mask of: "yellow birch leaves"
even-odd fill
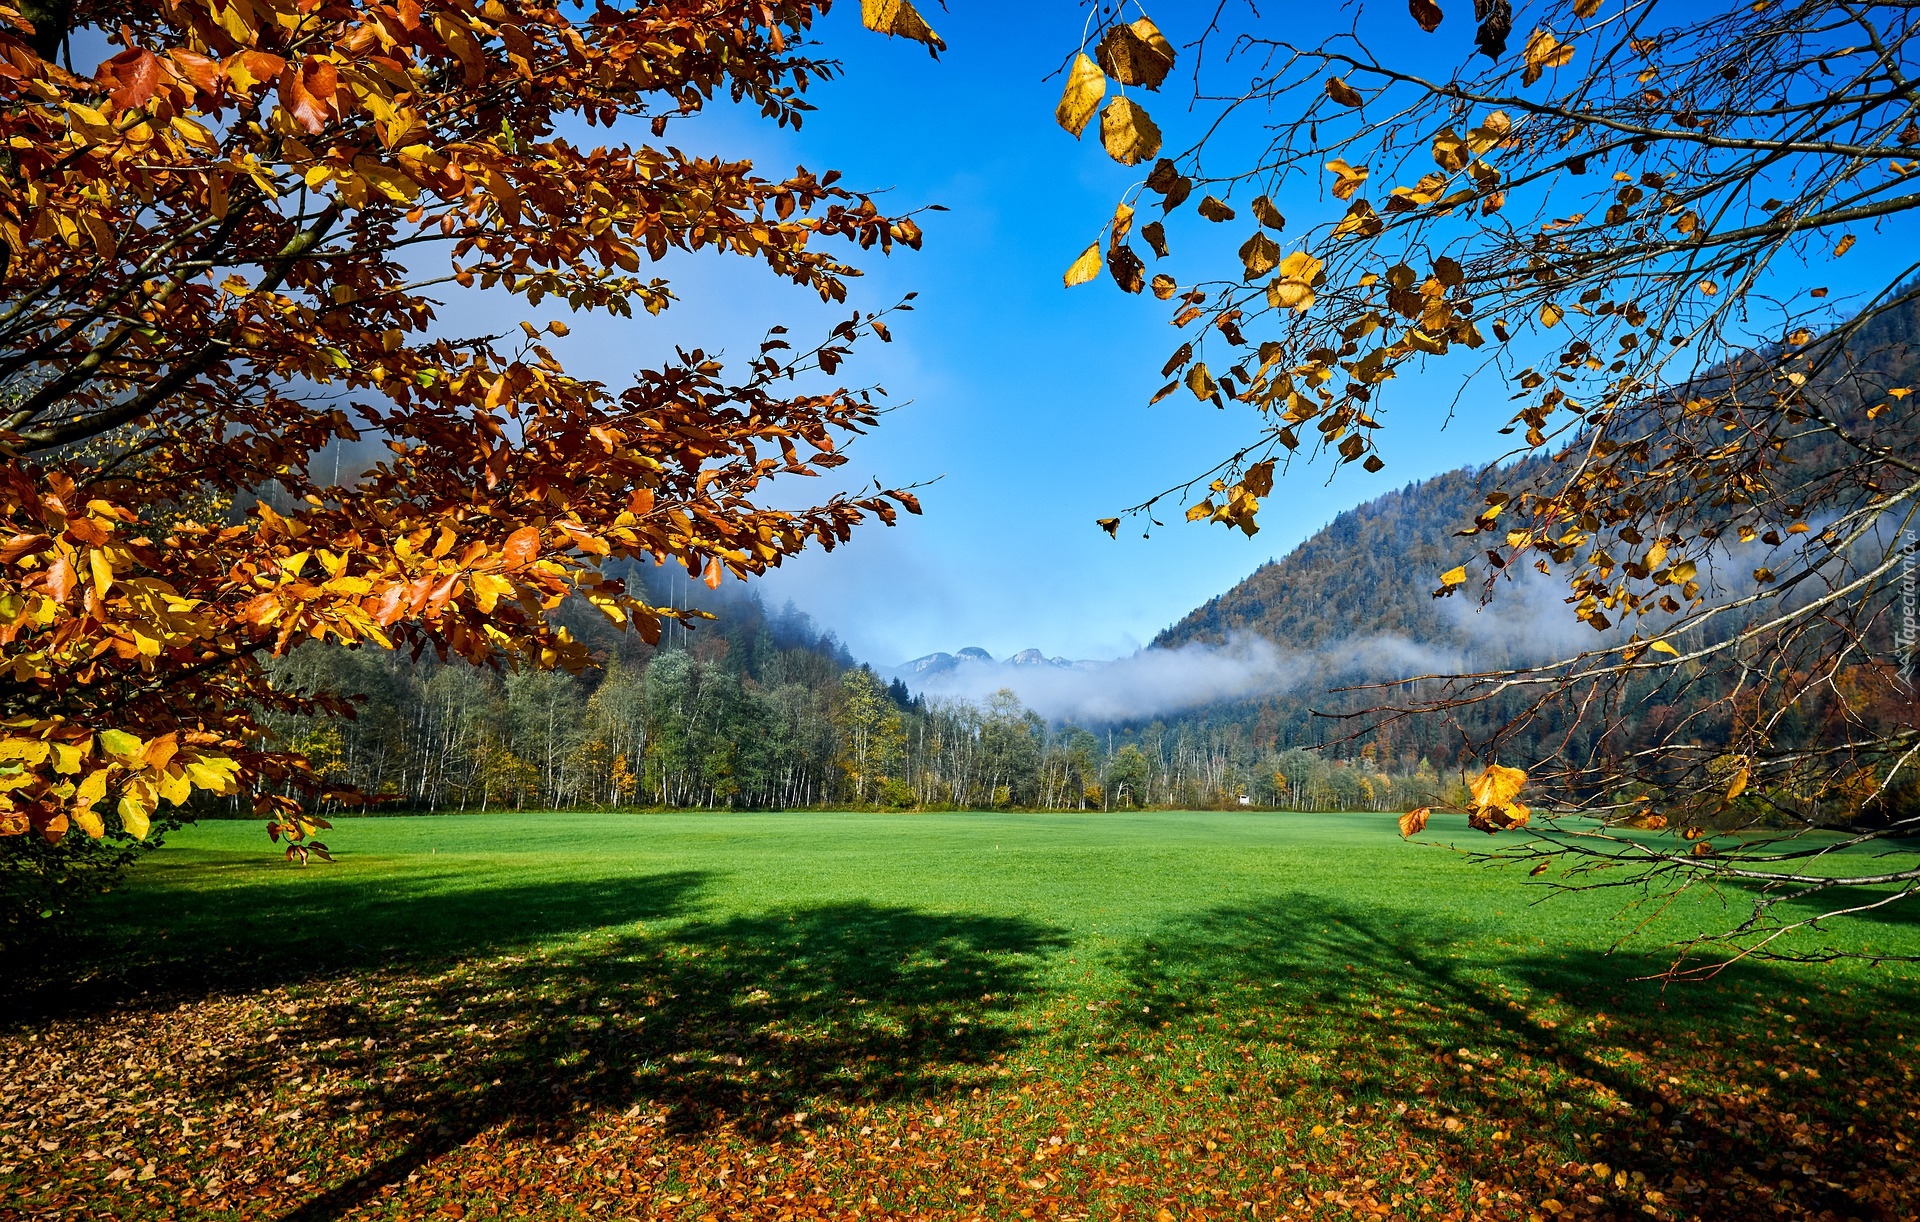
[[[1069,288],[1086,283],[1097,277],[1102,264],[1098,242],[1090,244],[1069,267],[1063,277],[1064,285]]]
[[[1106,78],[1092,59],[1083,53],[1078,53],[1069,70],[1068,81],[1055,112],[1057,123],[1077,138],[1081,136],[1105,95]]]
[[[1137,165],[1158,156],[1163,135],[1144,109],[1126,98],[1116,98],[1107,105],[1101,116],[1101,136],[1103,145],[1110,156],[1124,165]]]
[[[1561,42],[1548,30],[1536,28],[1530,36],[1523,52],[1525,65],[1522,78],[1523,84],[1529,86],[1537,82],[1547,69],[1564,66],[1573,59],[1574,49],[1570,43]]]
[[[1129,24],[1116,24],[1108,28],[1090,57],[1084,49],[1073,58],[1055,114],[1056,121],[1073,136],[1080,138],[1095,113],[1099,110],[1101,142],[1108,154],[1123,165],[1134,166],[1158,156],[1163,135],[1144,107],[1123,96],[1113,98],[1101,109],[1109,78],[1121,86],[1135,85],[1157,90],[1177,58],[1173,47],[1150,20],[1143,17]],[[879,0],[864,0],[871,7]]]
[[[945,49],[946,44],[931,28],[908,0],[862,0],[862,22],[869,30],[924,43],[932,54]]]

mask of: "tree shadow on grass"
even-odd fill
[[[1730,903],[1730,910],[1738,919],[1752,915],[1752,904],[1770,892],[1790,897],[1779,899],[1770,913],[1775,924],[1807,920],[1832,912],[1843,912],[1847,914],[1822,922],[1818,928],[1832,933],[1853,926],[1909,927],[1920,926],[1920,897],[1901,898],[1903,888],[1896,886],[1839,886],[1795,896],[1798,886],[1787,888],[1757,880],[1727,878],[1714,880]]]
[[[373,968],[417,967],[525,947],[546,939],[687,914],[712,876],[698,871],[495,886],[469,874],[420,870],[371,880],[348,872],[293,876],[273,865],[232,875],[188,875],[187,885],[142,887],[108,897],[72,931],[10,956],[0,980],[0,1021],[25,1025],[119,1008],[150,1009],[194,1002],[214,993],[238,993],[321,979]]]
[[[945,1093],[986,1077],[1020,1039],[1007,1018],[1035,987],[1040,958],[1066,944],[1061,932],[1020,919],[943,915],[854,902],[682,923],[660,933],[624,931],[536,954],[496,958],[430,979],[416,977],[388,989],[354,994],[306,1017],[296,1037],[318,1061],[375,1084],[352,1094],[334,1093],[309,1118],[315,1128],[363,1110],[372,1119],[364,1143],[385,1153],[371,1169],[327,1189],[286,1215],[290,1219],[334,1218],[485,1132],[563,1140],[579,1126],[620,1111],[663,1117],[668,1131],[695,1132],[722,1126],[763,1141],[787,1131],[798,1110],[829,1120],[838,1108]],[[275,1072],[264,1057],[236,1071],[240,1077]]]
[[[1122,1007],[1130,1022],[1159,1027],[1214,1020],[1254,1019],[1304,1053],[1296,1080],[1269,1084],[1277,1095],[1315,1087],[1363,1106],[1377,1126],[1407,1125],[1414,1143],[1436,1151],[1464,1183],[1500,1183],[1530,1201],[1553,1195],[1628,1211],[1640,1201],[1619,1185],[1571,1183],[1560,1160],[1633,1169],[1655,1185],[1693,1177],[1682,1207],[1700,1218],[1745,1218],[1789,1210],[1795,1216],[1876,1217],[1887,1203],[1862,1197],[1868,1172],[1902,1188],[1891,1139],[1878,1151],[1864,1143],[1894,1131],[1916,1098],[1903,1069],[1908,1046],[1887,1038],[1885,1015],[1913,1012],[1920,988],[1912,979],[1828,981],[1783,968],[1740,963],[1709,983],[1667,987],[1646,979],[1670,961],[1661,954],[1554,952],[1530,940],[1467,952],[1435,927],[1430,914],[1337,904],[1319,896],[1287,895],[1260,905],[1217,909],[1164,928],[1121,964],[1138,1004]],[[1539,1158],[1519,1158],[1489,1139],[1492,1129],[1541,1143]]]

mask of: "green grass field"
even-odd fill
[[[1697,894],[1660,911],[1621,910],[1626,893],[1545,898],[1544,886],[1397,838],[1390,816],[1153,812],[1133,815],[501,815],[349,821],[329,833],[338,861],[287,867],[254,824],[208,824],[182,832],[85,916],[86,936],[7,985],[8,1124],[0,1136],[0,1219],[69,1210],[97,1217],[1063,1217],[1912,1217],[1913,1143],[1920,1124],[1909,1033],[1920,981],[1911,968],[1737,966],[1701,986],[1634,981],[1667,965],[1673,940],[1738,914],[1738,898]],[[1883,951],[1920,953],[1920,925],[1898,912],[1847,935]],[[1441,816],[1428,839],[1473,835]]]

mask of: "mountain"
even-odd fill
[[[1194,643],[1223,644],[1237,634],[1256,633],[1286,648],[1310,649],[1357,637],[1390,635],[1430,645],[1464,645],[1459,618],[1430,596],[1440,573],[1462,562],[1477,551],[1470,542],[1451,536],[1482,510],[1495,470],[1464,468],[1412,484],[1344,512],[1281,559],[1268,562],[1225,593],[1216,596],[1155,637],[1154,647],[1175,648]]]

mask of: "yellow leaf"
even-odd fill
[[[514,588],[513,581],[499,574],[478,572],[471,574],[469,578],[476,605],[483,614],[493,614],[500,598],[511,594]]]
[[[70,819],[76,825],[91,839],[101,839],[105,831],[104,822],[99,814],[89,807],[85,807],[70,812]]]
[[[1555,303],[1549,302],[1544,304],[1541,308],[1539,317],[1542,324],[1549,328],[1557,325],[1562,319],[1564,315],[1563,309]]]
[[[1486,807],[1507,805],[1523,788],[1528,778],[1524,770],[1494,764],[1490,764],[1470,786],[1475,805]]]
[[[1155,158],[1161,148],[1162,134],[1145,110],[1129,99],[1116,98],[1108,103],[1101,116],[1101,137],[1105,149],[1116,161],[1131,166]]]
[[[175,115],[170,121],[171,128],[190,144],[206,152],[216,153],[220,150],[218,142],[204,125],[184,116]]]
[[[1081,136],[1104,96],[1106,89],[1106,77],[1090,57],[1081,53],[1076,55],[1069,72],[1067,82],[1055,111],[1057,123],[1077,138]]]
[[[1351,107],[1359,107],[1363,100],[1360,94],[1343,79],[1338,77],[1329,77],[1325,83],[1326,93],[1332,100],[1341,105]]]
[[[1444,169],[1452,171],[1464,168],[1470,159],[1466,143],[1450,128],[1444,130],[1433,139],[1432,152],[1435,161]]]
[[[130,793],[123,796],[118,803],[118,810],[124,829],[137,839],[144,839],[150,828],[150,808],[139,798]]]
[[[1264,194],[1254,200],[1251,207],[1256,220],[1262,225],[1277,231],[1285,227],[1285,219],[1271,199]]]
[[[1834,257],[1844,256],[1853,246],[1856,240],[1855,235],[1846,233],[1838,242],[1833,252]]]
[[[55,762],[55,771],[63,775],[73,775],[80,771],[85,753],[84,747],[72,744],[56,743],[52,745]]]
[[[1747,787],[1750,777],[1749,769],[1743,765],[1733,775],[1725,799],[1730,802],[1737,798]]]
[[[1216,393],[1216,385],[1205,362],[1196,362],[1189,371],[1185,383],[1198,400],[1206,401]]]
[[[162,777],[159,788],[160,797],[172,805],[177,806],[186,802],[191,795],[192,785],[185,771],[170,771]]]
[[[108,775],[106,770],[102,769],[91,773],[82,779],[77,788],[75,799],[77,805],[84,808],[89,808],[105,796],[108,785]]]
[[[1537,27],[1530,36],[1524,51],[1525,70],[1523,74],[1523,85],[1531,85],[1537,81],[1546,69],[1563,66],[1572,60],[1574,49],[1571,44],[1560,41],[1549,31]]]
[[[1322,261],[1302,251],[1296,251],[1286,257],[1279,266],[1278,273],[1282,278],[1310,285],[1316,281],[1324,265]]]
[[[1674,656],[1679,656],[1678,650],[1671,644],[1664,640],[1657,640],[1648,645],[1651,650]]]
[[[1282,278],[1277,278],[1268,285],[1266,297],[1269,304],[1277,309],[1291,309],[1303,313],[1312,306],[1316,296],[1310,286]]]
[[[196,759],[185,761],[184,766],[189,777],[196,786],[221,795],[229,795],[237,790],[237,780],[238,764],[233,760],[219,756],[203,756]]]
[[[1463,565],[1444,572],[1440,579],[1444,587],[1464,584],[1467,579],[1467,571]]]
[[[1068,268],[1063,277],[1065,286],[1072,287],[1091,281],[1097,276],[1102,264],[1098,242],[1089,245],[1077,259]]]
[[[102,596],[106,595],[113,585],[113,568],[110,560],[103,549],[96,548],[89,551],[88,556],[90,573],[95,590]]]
[[[1403,838],[1408,838],[1423,831],[1427,826],[1431,812],[1430,807],[1421,807],[1401,815],[1398,820],[1399,831]]]
[[[946,45],[928,25],[908,0],[862,0],[862,19],[865,26],[874,31],[923,43],[933,52],[944,50]]]
[[[1343,158],[1325,163],[1325,168],[1336,175],[1336,180],[1331,193],[1337,198],[1343,200],[1350,199],[1370,176],[1368,167],[1352,167]]]
[[[9,738],[0,740],[0,760],[18,760],[30,768],[46,761],[51,749],[48,743],[40,739]]]
[[[105,753],[127,763],[137,766],[146,746],[145,741],[130,733],[119,730],[105,730],[98,734],[99,744]]]

